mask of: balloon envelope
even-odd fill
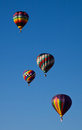
[[[35,77],[36,74],[35,73],[33,70],[25,70],[23,73],[23,77],[24,79],[28,84],[32,82],[32,81]]]
[[[53,56],[51,54],[47,53],[44,53],[40,54],[37,58],[37,64],[44,73],[47,73],[51,68],[54,64],[55,60]]]
[[[13,20],[20,30],[21,32],[22,29],[28,21],[29,17],[29,16],[26,12],[22,11],[20,11],[16,12],[13,16]]]
[[[60,116],[61,117],[68,111],[72,104],[72,102],[71,98],[67,95],[63,94],[58,94],[60,95],[57,95],[53,97],[51,103],[52,101],[52,105],[56,111]]]

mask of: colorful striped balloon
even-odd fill
[[[63,118],[62,118],[64,114],[68,111],[72,104],[72,101],[70,97],[64,94],[60,94],[58,95],[57,95],[53,97],[51,103],[52,101],[52,105],[56,111],[60,116],[61,118],[61,122]]]
[[[20,30],[21,32],[22,29],[28,21],[29,17],[29,16],[26,12],[20,11],[16,12],[13,16],[13,20]]]
[[[40,54],[37,58],[37,64],[44,73],[47,73],[51,68],[54,64],[55,60],[53,56],[51,54],[45,53]],[[46,77],[46,74],[45,75]]]
[[[24,79],[28,84],[32,82],[32,81],[35,77],[36,74],[35,73],[33,70],[25,70],[23,73],[23,77]]]

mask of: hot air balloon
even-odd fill
[[[28,21],[29,17],[29,16],[26,12],[22,11],[20,11],[16,12],[13,16],[13,20],[16,25],[17,25],[20,30],[20,33],[22,29]]]
[[[23,72],[23,76],[24,80],[28,83],[28,87],[29,85],[35,77],[36,74],[35,73],[33,70],[26,70]]]
[[[50,54],[47,53],[43,53],[38,56],[37,57],[37,64],[40,68],[45,74],[46,77],[46,74],[51,68],[54,64],[55,60],[53,56]]]
[[[56,111],[60,116],[61,118],[61,122],[63,119],[63,115],[68,111],[72,104],[72,102],[71,98],[67,95],[63,94],[58,94],[60,95],[57,95],[53,97],[51,103],[52,101],[52,105]]]

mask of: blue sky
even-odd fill
[[[1,26],[0,29],[0,129],[3,130],[28,130],[26,129],[33,130],[40,130],[45,129],[50,130],[54,129],[59,130],[73,130],[82,129],[82,69],[82,0],[51,0],[43,1],[45,0],[38,1],[40,0],[25,0],[21,1],[17,0],[9,0],[5,1],[1,0],[0,3],[1,20],[0,22]],[[71,97],[72,101],[72,105],[70,109],[64,116],[63,122],[61,124],[59,115],[56,113],[51,104],[51,100],[53,96],[57,94],[61,94],[62,93],[66,94]],[[47,76],[45,79],[43,72],[39,68],[36,63],[36,59],[39,54],[45,52],[52,54],[55,58],[55,64],[47,74]],[[20,34],[17,27],[13,21],[13,14],[20,10],[26,11],[29,15],[29,21],[23,29]],[[36,73],[36,77],[29,87],[24,80],[22,74],[25,69],[33,69]]]

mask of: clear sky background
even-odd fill
[[[17,0],[0,0],[0,33],[0,130],[82,130],[82,0],[21,0],[23,1]],[[69,111],[64,115],[62,124],[60,121],[60,118],[54,109],[51,104],[51,98],[57,94],[62,94],[60,93],[66,94],[70,96],[72,100],[72,105]],[[47,74],[47,76],[45,79],[43,72],[39,68],[36,63],[36,57],[41,53],[48,53],[52,54],[55,58],[55,64]],[[29,15],[29,21],[23,29],[21,33],[19,33],[19,30],[13,21],[13,14],[17,11],[21,11],[19,10],[26,11]],[[36,73],[36,77],[29,87],[23,78],[23,71],[27,69],[33,69]]]

